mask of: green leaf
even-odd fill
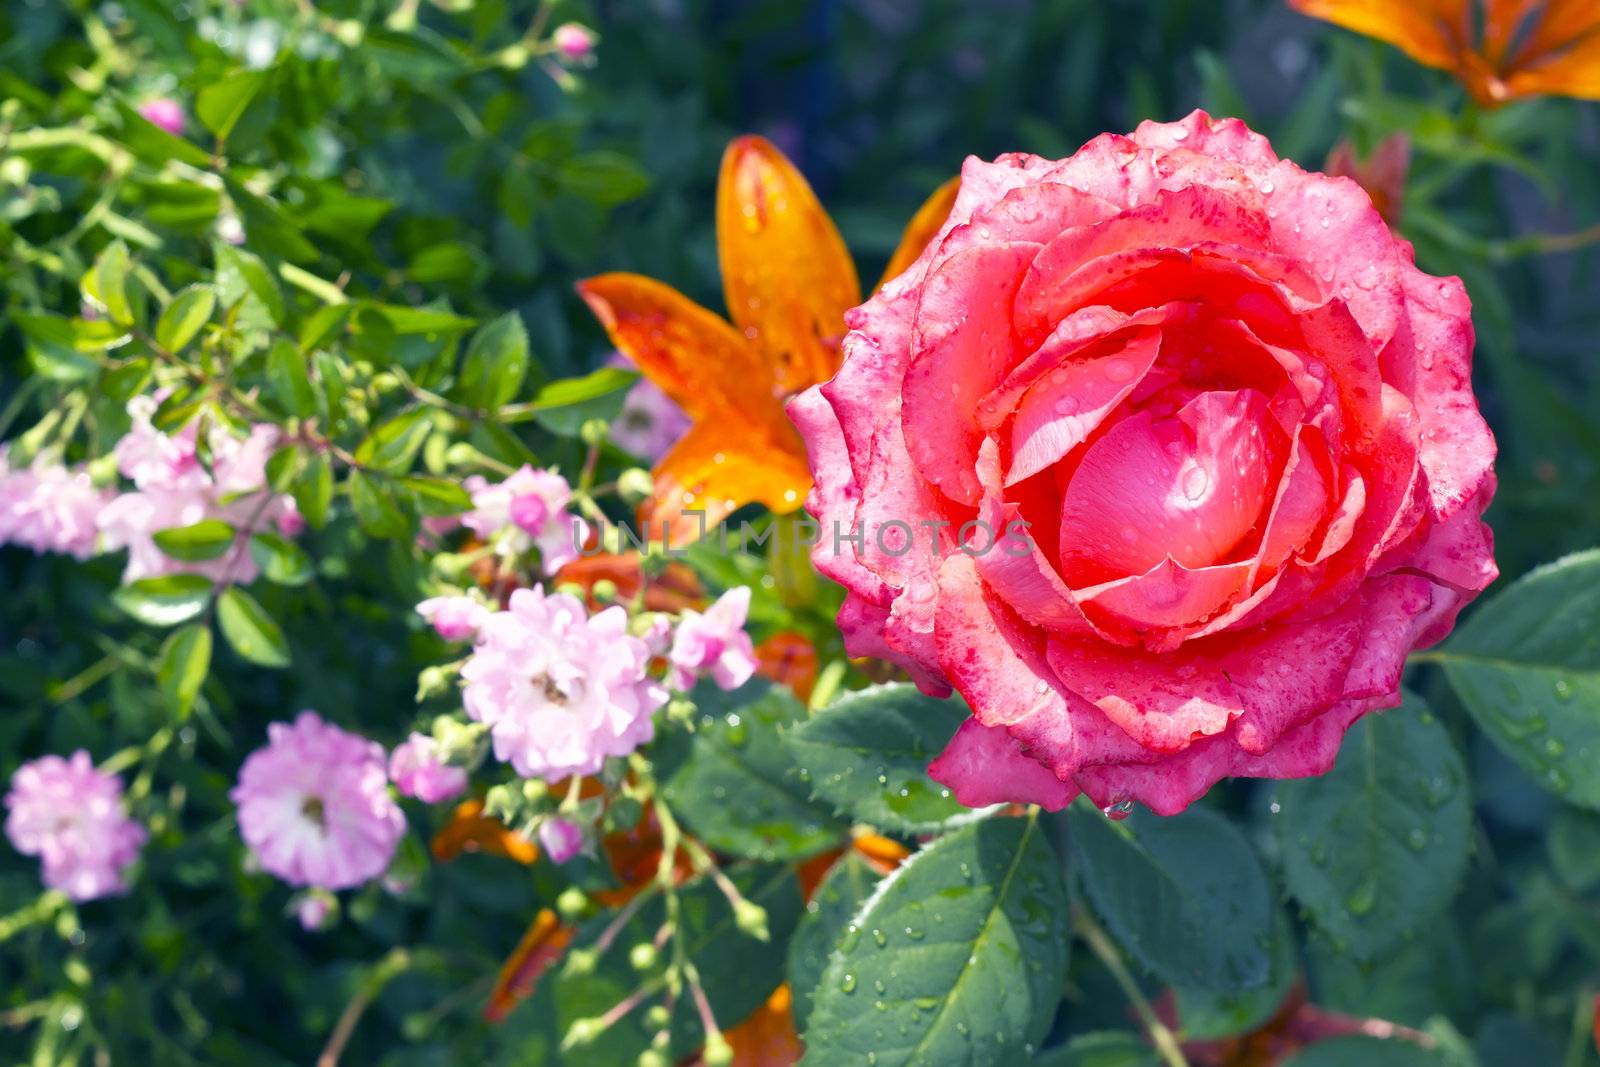
[[[1099,1031],[1074,1036],[1066,1045],[1045,1051],[1033,1061],[1033,1067],[1160,1067],[1161,1061],[1146,1039],[1140,1035],[1125,1031]]]
[[[1174,988],[1182,1037],[1186,1040],[1215,1040],[1252,1032],[1262,1026],[1276,1013],[1288,995],[1297,973],[1293,936],[1282,909],[1274,905],[1272,909],[1275,923],[1271,946],[1270,976],[1267,982],[1257,988],[1239,991],[1223,991],[1201,986]]]
[[[941,700],[926,696],[909,684],[893,684],[848,693],[786,733],[785,740],[816,794],[833,805],[840,813],[886,830],[908,833],[931,832],[970,812],[927,775],[927,762],[941,751],[970,712],[959,700]]]
[[[848,926],[877,886],[881,878],[860,853],[850,849],[834,865],[818,887],[800,921],[788,950],[787,977],[793,995],[792,1010],[796,1031],[804,1032],[810,1014],[813,996],[832,952]]]
[[[1357,1035],[1339,1037],[1315,1042],[1284,1062],[1282,1067],[1445,1067],[1450,1062],[1439,1053],[1402,1038],[1386,1039]]]
[[[216,293],[209,285],[190,285],[177,293],[162,312],[155,329],[155,339],[167,352],[178,353],[193,340],[210,318],[216,306]]]
[[[100,366],[93,353],[105,351],[126,340],[126,331],[107,322],[71,319],[50,313],[17,312],[11,315],[11,321],[23,333],[30,362],[41,376],[54,381],[88,381],[99,376]]]
[[[113,595],[113,599],[124,612],[144,623],[157,626],[172,626],[198,616],[204,609],[212,591],[212,582],[203,576],[191,574],[173,574],[137,581],[121,586]]]
[[[410,531],[410,524],[386,485],[382,485],[361,471],[352,471],[348,476],[346,484],[358,524],[368,535],[379,538],[396,538],[405,536]]]
[[[237,587],[230,587],[222,592],[217,603],[217,620],[223,635],[235,652],[248,661],[261,666],[279,668],[289,666],[290,653],[282,630],[268,612],[250,595]]]
[[[525,411],[551,432],[566,436],[576,435],[584,422],[592,418],[611,420],[620,412],[628,390],[639,377],[637,373],[615,368],[603,368],[579,378],[558,380],[545,385]]]
[[[248,296],[254,296],[273,324],[283,325],[287,317],[287,307],[280,287],[265,263],[254,254],[219,242],[215,247],[216,269],[216,284],[223,303],[231,307]]]
[[[321,451],[310,454],[303,471],[295,481],[293,492],[297,510],[312,527],[321,528],[327,521],[333,490],[331,463],[327,455]]]
[[[209,671],[213,641],[209,628],[199,624],[191,624],[172,633],[163,644],[157,670],[158,681],[162,692],[175,716],[180,720],[187,718]]]
[[[464,404],[481,409],[493,409],[514,399],[521,387],[529,365],[529,339],[521,318],[516,312],[511,312],[480,327],[469,341],[463,358],[456,392]]]
[[[559,182],[565,190],[601,206],[614,206],[642,195],[651,186],[651,178],[634,161],[619,153],[606,150],[595,150],[571,157],[562,162],[559,172]]]
[[[1334,769],[1320,777],[1284,782],[1277,787],[1275,824],[1287,888],[1328,936],[1359,959],[1372,959],[1386,952],[1447,906],[1458,887],[1469,853],[1470,811],[1465,769],[1445,730],[1420,698],[1408,692],[1400,709],[1366,716],[1347,731]]]
[[[154,532],[153,539],[164,554],[174,559],[193,562],[215,559],[225,554],[235,541],[235,529],[226,522],[216,519],[207,519],[188,526],[170,528]]]
[[[317,413],[317,396],[308,374],[308,358],[290,341],[281,338],[273,344],[267,355],[267,376],[274,395],[285,412],[299,418],[308,418]]]
[[[878,1067],[931,1064],[976,1066],[1007,1062],[1028,1063],[1054,1018],[1066,972],[1068,904],[1058,862],[1035,817],[985,819],[940,838],[909,859],[871,898],[846,930],[818,984],[805,1038],[807,1065],[875,1062]]]
[[[82,277],[81,288],[84,297],[103,308],[111,320],[118,325],[132,325],[134,318],[127,288],[127,278],[130,268],[130,260],[126,245],[116,240],[103,249],[88,272]]]
[[[1600,816],[1592,812],[1564,807],[1556,815],[1550,827],[1546,841],[1553,869],[1568,887],[1579,892],[1585,892],[1600,884]]]
[[[456,481],[442,478],[419,475],[409,475],[396,480],[415,495],[422,513],[431,516],[446,516],[460,514],[471,509],[471,495]]]
[[[230,72],[220,80],[202,87],[197,94],[195,107],[197,117],[220,141],[226,139],[270,82],[269,71],[241,69]]]
[[[416,408],[396,415],[379,425],[357,448],[354,458],[365,466],[400,474],[410,469],[420,448],[433,429],[429,411],[423,408]]]
[[[139,158],[158,165],[175,159],[197,168],[208,168],[212,162],[209,154],[185,138],[172,134],[145,119],[137,110],[126,102],[118,100],[117,109],[122,119],[122,142]]]
[[[669,750],[662,761],[671,769],[664,782],[664,795],[694,833],[717,850],[766,861],[809,856],[839,842],[844,830],[828,809],[809,800],[806,787],[798,781],[790,754],[779,734],[779,728],[804,719],[805,709],[789,692],[757,680],[728,695],[704,683],[694,693],[702,714],[692,738],[672,734],[671,743],[687,751]]]
[[[249,542],[250,555],[266,579],[276,584],[295,586],[303,585],[311,579],[313,570],[310,558],[302,548],[286,538],[274,533],[263,531],[252,535]]]
[[[1271,890],[1255,853],[1241,833],[1219,814],[1194,806],[1180,816],[1160,818],[1141,808],[1123,822],[1114,822],[1090,807],[1075,803],[1069,810],[1074,865],[1089,901],[1114,938],[1148,970],[1172,985],[1238,992],[1265,984],[1271,975],[1271,941],[1274,931]]]
[[[1600,809],[1600,549],[1575,554],[1531,572],[1481,605],[1442,650],[1433,653],[1463,704],[1493,741],[1548,789],[1581,806]]]

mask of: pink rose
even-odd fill
[[[1175,124],[1144,123],[1131,137],[1103,135],[1063,162],[1022,155],[966,163],[952,216],[916,263],[850,316],[838,375],[796,399],[789,410],[807,441],[816,485],[807,504],[823,528],[815,562],[850,591],[839,617],[850,652],[898,660],[930,694],[959,689],[974,713],[930,771],[971,806],[1015,799],[1061,807],[1081,791],[1106,808],[1137,800],[1164,815],[1182,810],[1223,776],[1298,777],[1326,772],[1349,725],[1367,711],[1396,705],[1406,653],[1444,637],[1461,608],[1496,576],[1490,532],[1479,519],[1493,492],[1494,443],[1470,391],[1472,327],[1461,281],[1424,275],[1354,182],[1304,172],[1241,124],[1196,113]]]

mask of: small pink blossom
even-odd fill
[[[155,397],[141,396],[128,403],[132,426],[113,448],[119,470],[136,488],[111,500],[99,513],[98,524],[109,549],[128,549],[124,582],[178,572],[199,573],[216,581],[249,583],[260,573],[247,551],[231,551],[207,561],[180,561],[164,554],[154,540],[155,533],[212,518],[227,522],[243,535],[270,527],[289,537],[303,529],[304,522],[287,493],[264,500],[267,461],[280,440],[278,429],[260,424],[241,437],[225,426],[213,426],[206,439],[210,457],[209,469],[200,460],[198,421],[170,435],[154,427],[152,419],[158,403]]]
[[[726,690],[738,688],[752,677],[757,665],[751,639],[743,628],[749,609],[751,590],[742,586],[727,591],[703,614],[687,609],[678,624],[669,658],[673,667],[672,683],[681,690],[691,688],[698,673],[709,670],[717,685]]]
[[[519,555],[537,547],[546,574],[552,574],[578,556],[578,548],[588,536],[588,524],[564,511],[573,496],[568,482],[554,469],[538,470],[525,464],[502,482],[493,484],[474,474],[462,483],[472,496],[473,510],[462,516],[461,522],[502,555]]]
[[[544,820],[539,827],[538,834],[539,841],[549,859],[556,864],[564,864],[580,852],[584,844],[585,836],[582,827],[571,821],[555,815]]]
[[[455,595],[429,598],[418,604],[415,610],[445,639],[451,641],[470,640],[476,633],[482,622],[491,613],[485,606],[469,596]]]
[[[388,769],[389,776],[401,794],[431,804],[450,800],[464,792],[468,784],[468,775],[465,769],[446,764],[436,739],[418,732],[414,732],[391,753]]]
[[[94,487],[87,471],[69,469],[57,463],[35,461],[31,466],[12,470],[8,465],[4,448],[0,448],[0,544],[16,544],[39,553],[51,552],[69,554],[81,560],[95,554],[98,539],[97,516],[112,498],[112,493]]]
[[[296,917],[303,929],[313,932],[323,929],[327,924],[333,909],[334,898],[321,892],[310,892],[299,898],[294,907]]]
[[[262,868],[291,885],[336,890],[358,886],[384,873],[406,828],[404,818],[389,791],[383,747],[325,722],[315,712],[306,710],[291,723],[271,723],[268,728],[269,743],[246,758],[230,796],[237,806],[240,834]]]
[[[13,776],[4,803],[9,812],[4,830],[17,851],[42,858],[44,884],[80,902],[126,891],[125,870],[133,863],[148,835],[144,827],[126,815],[121,779],[95,769],[87,751],[77,750],[68,760],[51,754],[22,765]]]
[[[175,136],[182,136],[185,124],[185,114],[181,104],[176,100],[165,97],[156,97],[145,101],[138,109],[140,115],[154,125]]]
[[[577,62],[591,58],[598,37],[592,30],[578,23],[569,22],[556,27],[552,39],[556,52],[565,60]]]
[[[470,717],[489,726],[496,758],[510,762],[520,776],[554,779],[598,773],[607,757],[627,755],[653,736],[652,713],[666,702],[666,690],[646,675],[650,655],[644,641],[628,634],[626,611],[616,605],[589,617],[581,601],[567,594],[547,595],[538,587],[513,591],[506,611],[491,613],[480,628],[477,647],[462,669],[464,706]]]
[[[651,381],[642,378],[629,389],[621,410],[611,424],[610,437],[617,446],[652,463],[659,461],[667,452],[690,428],[691,422],[687,413]],[[607,361],[608,366],[633,369],[634,364],[618,352]]]

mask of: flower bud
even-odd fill
[[[598,447],[606,441],[609,435],[609,424],[606,420],[598,418],[591,418],[582,423],[579,430],[579,437],[587,446]]]
[[[592,1042],[603,1032],[603,1028],[599,1020],[590,1018],[576,1020],[569,1028],[562,1042],[562,1048],[572,1048],[586,1045]]]
[[[571,62],[580,62],[591,59],[597,36],[592,30],[578,23],[569,22],[557,27],[552,36],[552,43],[557,54],[564,60]]]
[[[416,699],[419,703],[428,699],[446,694],[452,687],[453,673],[439,666],[430,666],[421,671],[418,676]]]
[[[770,940],[766,909],[742,898],[734,903],[734,914],[737,927],[747,935],[762,941]]]
[[[569,952],[564,969],[565,975],[578,976],[590,974],[596,969],[598,961],[597,954],[591,949],[581,949]]]
[[[636,1062],[638,1067],[670,1067],[671,1062],[666,1055],[657,1050],[648,1049],[641,1053]]]
[[[361,45],[365,34],[365,27],[360,21],[352,19],[338,21],[332,28],[332,35],[348,48],[355,48]]]
[[[575,920],[583,917],[589,909],[590,902],[587,896],[580,890],[575,887],[570,887],[557,896],[556,907],[558,912],[564,919]]]
[[[734,1053],[732,1048],[720,1032],[708,1036],[702,1055],[702,1062],[705,1067],[728,1067],[733,1063]]]
[[[671,1013],[665,1006],[658,1004],[649,1008],[644,1016],[645,1027],[653,1031],[664,1030],[671,1022]]]
[[[590,592],[594,599],[602,603],[609,603],[616,599],[619,591],[615,583],[611,580],[602,578],[595,581],[590,588]]]
[[[650,472],[641,468],[630,468],[622,472],[617,481],[618,494],[625,503],[636,505],[651,497],[654,491],[654,480]]]
[[[642,942],[633,946],[629,953],[629,960],[630,966],[637,971],[648,971],[657,963],[658,953],[654,945],[647,942]]]
[[[668,718],[672,721],[688,725],[693,721],[697,708],[693,701],[683,698],[671,700],[668,704],[666,710]]]

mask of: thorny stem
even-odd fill
[[[1138,1016],[1156,1050],[1167,1067],[1188,1067],[1188,1063],[1174,1034],[1160,1019],[1124,963],[1117,948],[1087,910],[1079,908],[1074,917],[1074,931],[1108,969]]]

